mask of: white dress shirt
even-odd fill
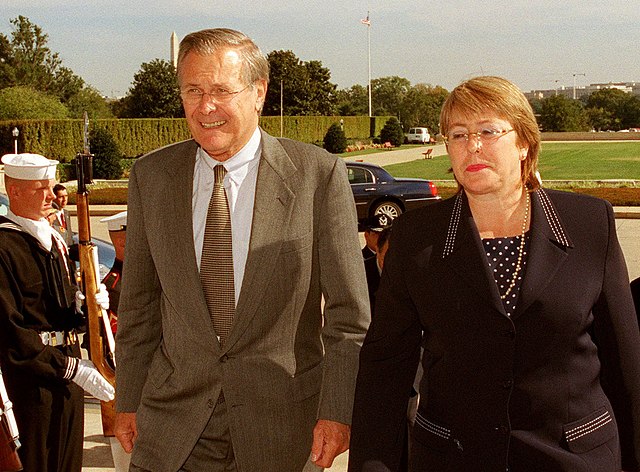
[[[245,146],[236,154],[224,162],[218,162],[207,154],[202,148],[198,148],[194,172],[192,203],[194,244],[198,268],[200,264],[209,202],[212,194],[214,179],[213,167],[221,163],[225,168],[227,173],[224,179],[224,186],[229,206],[232,230],[232,246],[234,270],[234,278],[235,300],[237,304],[243,279],[248,252],[252,226],[254,202],[259,160],[262,149],[260,130],[257,128]]]

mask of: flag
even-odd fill
[[[367,26],[371,26],[371,23],[369,19],[369,15],[366,15],[368,16],[364,19],[361,19],[361,23]]]

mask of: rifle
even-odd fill
[[[13,414],[12,405],[9,399],[0,368],[0,472],[8,472],[21,471],[23,468],[17,450],[20,446],[19,436],[16,422]]]
[[[92,184],[92,155],[89,148],[89,122],[87,113],[84,112],[84,134],[83,151],[76,156],[77,186],[77,196],[76,200],[78,225],[78,243],[81,278],[84,294],[94,294],[98,291],[99,277],[98,252],[97,247],[91,240],[89,206],[87,185]],[[98,304],[93,297],[87,296],[86,300],[89,343],[89,355],[99,373],[115,388],[115,370],[111,365],[115,366],[115,343],[111,329],[108,314]],[[115,400],[107,402],[101,402],[101,409],[103,430],[104,436],[114,436],[113,428],[115,419]]]

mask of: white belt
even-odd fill
[[[58,346],[66,344],[65,339],[65,332],[61,331],[52,331],[48,332],[44,332],[38,333],[44,345],[53,346]]]

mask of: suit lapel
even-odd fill
[[[514,318],[522,314],[548,285],[568,255],[567,249],[573,246],[566,232],[558,214],[550,199],[543,189],[532,193],[531,202],[532,206],[531,239],[526,267]]]
[[[192,316],[195,331],[201,333],[210,333],[205,339],[214,339],[215,335],[200,280],[194,245],[192,199],[194,171],[198,144],[194,141],[190,141],[191,145],[187,146],[183,152],[176,153],[167,163],[164,169],[166,182],[165,189],[171,190],[172,196],[163,201],[167,222],[172,230],[163,232],[162,237],[166,239],[165,245],[168,254],[171,259],[172,271],[180,275],[171,279],[176,285],[172,287],[174,293],[187,295],[188,300],[184,300],[186,312],[197,316]],[[218,347],[218,343],[208,341],[205,345]],[[184,289],[189,286],[189,290]]]
[[[442,251],[437,252],[447,266],[447,270],[459,279],[498,312],[506,315],[496,284],[485,256],[485,250],[480,239],[479,234],[465,197],[461,196],[460,220],[455,223],[456,215],[455,207],[452,214],[448,234],[448,240],[453,236],[452,245],[446,249],[447,243],[443,246]]]
[[[224,348],[228,350],[246,329],[261,303],[270,280],[277,270],[276,261],[283,240],[282,235],[286,233],[295,201],[295,194],[286,180],[296,172],[296,167],[278,140],[262,131],[262,153],[258,169],[250,243],[243,281],[234,319],[234,323]]]

